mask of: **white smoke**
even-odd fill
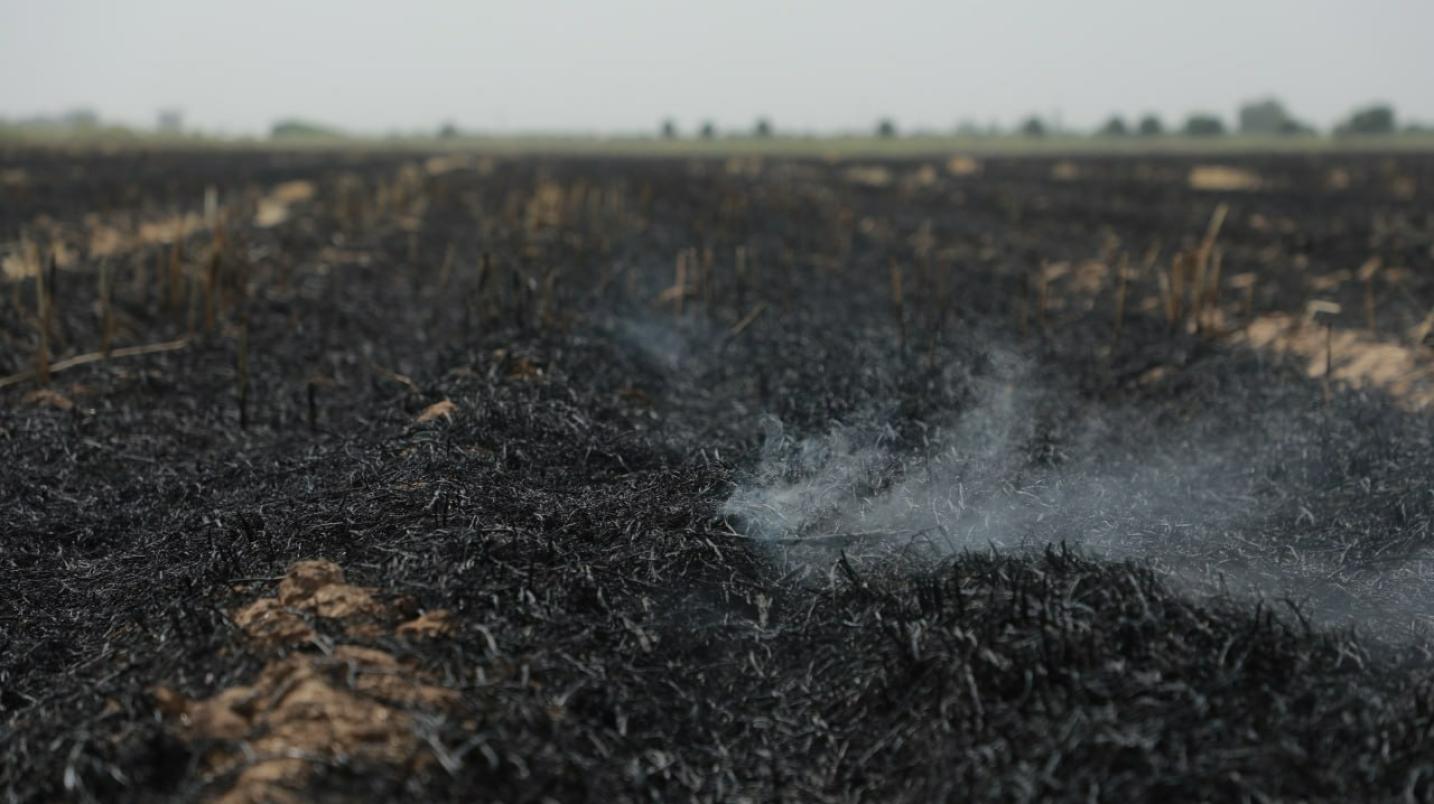
[[[1262,533],[1271,502],[1259,496],[1260,484],[1272,463],[1302,460],[1267,445],[1289,442],[1295,424],[1278,411],[1252,412],[1235,424],[1217,414],[1193,415],[1177,423],[1157,423],[1148,409],[1089,406],[1072,415],[1069,406],[1054,406],[1031,367],[1012,355],[997,355],[994,375],[975,381],[974,402],[914,448],[897,449],[895,432],[879,424],[848,424],[805,439],[789,435],[778,421],[766,421],[763,453],[750,477],[735,489],[719,510],[729,523],[796,571],[825,572],[840,554],[850,561],[929,564],[969,550],[1025,551],[1063,542],[1100,558],[1146,560],[1169,571],[1173,581],[1200,589],[1295,597],[1323,609],[1321,618],[1368,621],[1380,603],[1396,602],[1401,616],[1434,617],[1434,604],[1423,559],[1411,555],[1358,578],[1324,550],[1301,550],[1297,545],[1272,543]],[[1062,435],[1056,454],[1040,459],[1042,431],[1055,416]]]

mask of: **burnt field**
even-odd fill
[[[1155,800],[1427,800],[1434,796],[1434,551],[1433,349],[1434,157],[1420,155],[698,160],[231,151],[89,153],[0,150],[0,787],[8,800]]]

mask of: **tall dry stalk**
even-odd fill
[[[1177,331],[1184,313],[1184,300],[1186,291],[1187,259],[1185,252],[1179,252],[1172,256],[1170,268],[1160,276],[1160,288],[1166,321],[1172,332]]]
[[[1207,229],[1200,246],[1200,258],[1202,262],[1208,259],[1218,237],[1229,212],[1229,207],[1227,203],[1222,202],[1215,208],[1207,225]]]
[[[318,414],[317,387],[315,380],[311,377],[306,384],[307,408],[307,423],[310,431],[316,431]]]
[[[1027,337],[1029,330],[1030,299],[1032,285],[1029,273],[1024,273],[1020,277],[1015,294],[1016,300],[1015,308],[1019,335],[1022,339]]]
[[[1308,318],[1318,323],[1323,322],[1326,330],[1325,344],[1326,348],[1326,361],[1324,374],[1322,378],[1322,393],[1325,403],[1329,401],[1331,394],[1331,384],[1333,377],[1333,357],[1332,330],[1334,318],[1341,312],[1341,306],[1337,303],[1320,300],[1309,302],[1306,310]]]
[[[218,303],[217,298],[221,261],[221,254],[217,250],[212,252],[206,268],[204,287],[204,332],[212,333],[216,323]]]
[[[248,318],[246,313],[241,320],[238,336],[238,347],[236,359],[237,398],[240,428],[247,429],[248,423],[248,407],[250,386],[249,365],[249,345]]]
[[[710,309],[712,302],[714,280],[713,279],[715,256],[712,247],[705,247],[701,254],[701,272],[700,295],[703,304]]]
[[[186,291],[187,305],[187,323],[186,327],[187,337],[192,338],[196,335],[200,321],[200,310],[202,303],[199,284],[193,276],[186,275],[184,283]]]
[[[546,273],[541,284],[541,290],[536,317],[543,326],[551,325],[558,318],[555,310],[556,288],[559,275],[557,270],[553,269]]]
[[[899,351],[904,360],[906,352],[906,319],[904,305],[903,273],[900,265],[893,260],[890,264],[890,279],[892,308],[898,334]]]
[[[949,313],[951,304],[949,283],[950,273],[949,267],[943,259],[939,270],[934,271],[934,290],[931,297],[932,319],[928,341],[927,356],[927,370],[934,373],[937,365],[939,347]]]
[[[1382,259],[1376,256],[1370,258],[1358,269],[1357,277],[1363,283],[1364,291],[1364,310],[1367,326],[1372,334],[1377,330],[1375,306],[1374,281],[1382,265]]]
[[[1123,330],[1123,322],[1127,300],[1129,272],[1129,260],[1127,255],[1122,254],[1118,263],[1116,289],[1112,349],[1118,346]]]
[[[1037,327],[1044,332],[1046,328],[1046,313],[1048,304],[1050,273],[1050,265],[1044,263],[1036,273],[1035,288],[1035,316]]]
[[[100,329],[101,351],[107,359],[111,355],[114,330],[114,322],[112,306],[112,274],[108,258],[100,262],[98,277],[98,295],[100,307]]]
[[[735,278],[737,307],[741,309],[746,307],[746,296],[748,267],[747,266],[747,250],[743,245],[735,248]]]
[[[57,256],[53,246],[44,267],[47,272],[46,285],[46,311],[44,323],[49,340],[51,353],[62,351],[66,348],[66,332],[59,314],[60,294],[60,281]]]
[[[169,310],[177,316],[180,310],[181,294],[180,282],[181,278],[182,264],[181,245],[177,237],[170,247],[167,268],[167,288],[166,302]]]
[[[1189,313],[1197,333],[1205,330],[1210,289],[1212,287],[1211,276],[1212,270],[1216,275],[1213,283],[1218,286],[1218,265],[1213,264],[1216,254],[1216,242],[1229,212],[1228,203],[1220,202],[1213,211],[1204,236],[1197,250],[1187,260],[1188,281],[1190,286]]]
[[[440,270],[439,283],[440,288],[447,290],[449,285],[452,267],[455,257],[456,246],[451,240],[446,249]]]
[[[163,275],[165,275],[165,260],[162,249],[156,249],[153,253],[153,261],[155,265],[153,272],[149,271],[149,255],[144,252],[135,255],[135,282],[132,289],[146,311],[152,311],[155,306],[155,296],[156,288],[162,288]]]
[[[684,300],[686,292],[686,287],[688,268],[687,253],[685,249],[678,254],[676,259],[674,283],[671,289],[674,315],[680,318],[684,312]]]
[[[50,338],[49,333],[50,301],[46,286],[45,273],[42,267],[37,265],[35,272],[35,289],[36,317],[39,339],[35,356],[35,369],[38,382],[42,385],[48,384],[50,377]]]
[[[1199,294],[1199,307],[1196,317],[1197,332],[1209,332],[1218,328],[1219,310],[1219,299],[1223,266],[1223,251],[1217,247],[1212,250],[1202,288]]]

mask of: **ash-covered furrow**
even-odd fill
[[[1430,797],[1431,672],[1425,630],[1431,432],[1415,380],[1382,375],[1363,353],[1330,355],[1329,377],[1301,351],[1260,347],[1247,334],[1282,314],[1348,350],[1394,344],[1413,365],[1426,266],[1415,202],[1383,193],[1382,165],[1248,158],[1235,167],[1264,177],[1243,196],[1194,188],[1189,160],[840,163],[491,158],[447,154],[424,160],[304,161],[284,187],[281,162],[249,157],[189,177],[217,183],[219,232],[203,221],[166,243],[115,217],[87,221],[82,188],[65,184],[41,199],[70,211],[23,233],[28,244],[64,243],[67,264],[21,255],[0,302],[0,501],[0,788],[10,800],[796,800],[1385,799]],[[1340,232],[1381,250],[1374,321],[1363,320],[1363,285],[1312,279],[1349,268],[1297,250]],[[1342,228],[1349,200],[1313,192],[1337,166],[1377,217]],[[252,197],[230,190],[260,173],[282,183]],[[88,247],[97,237],[114,248],[103,272]],[[143,178],[134,192],[154,200],[165,185]],[[90,156],[96,176],[113,176],[118,164]],[[1305,309],[1312,292],[1344,312]],[[1427,158],[1394,163],[1424,176]]]

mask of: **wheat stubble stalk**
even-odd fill
[[[100,329],[101,353],[106,357],[111,356],[114,330],[114,323],[112,307],[112,273],[108,259],[100,261],[98,277],[98,292],[100,307]]]
[[[1375,256],[1366,260],[1357,271],[1357,278],[1363,283],[1364,297],[1364,312],[1367,326],[1372,334],[1377,330],[1377,324],[1375,304],[1374,281],[1382,267],[1382,258]]]
[[[49,383],[51,373],[49,327],[50,307],[44,270],[38,266],[35,272],[36,306],[36,317],[39,339],[35,357],[35,366],[34,375],[42,385]]]
[[[898,334],[898,343],[900,353],[904,359],[906,352],[906,329],[905,322],[903,276],[900,265],[893,261],[889,265],[892,308]]]
[[[1122,334],[1125,309],[1127,301],[1129,272],[1129,260],[1127,255],[1122,254],[1117,267],[1117,276],[1112,348],[1118,346]]]

